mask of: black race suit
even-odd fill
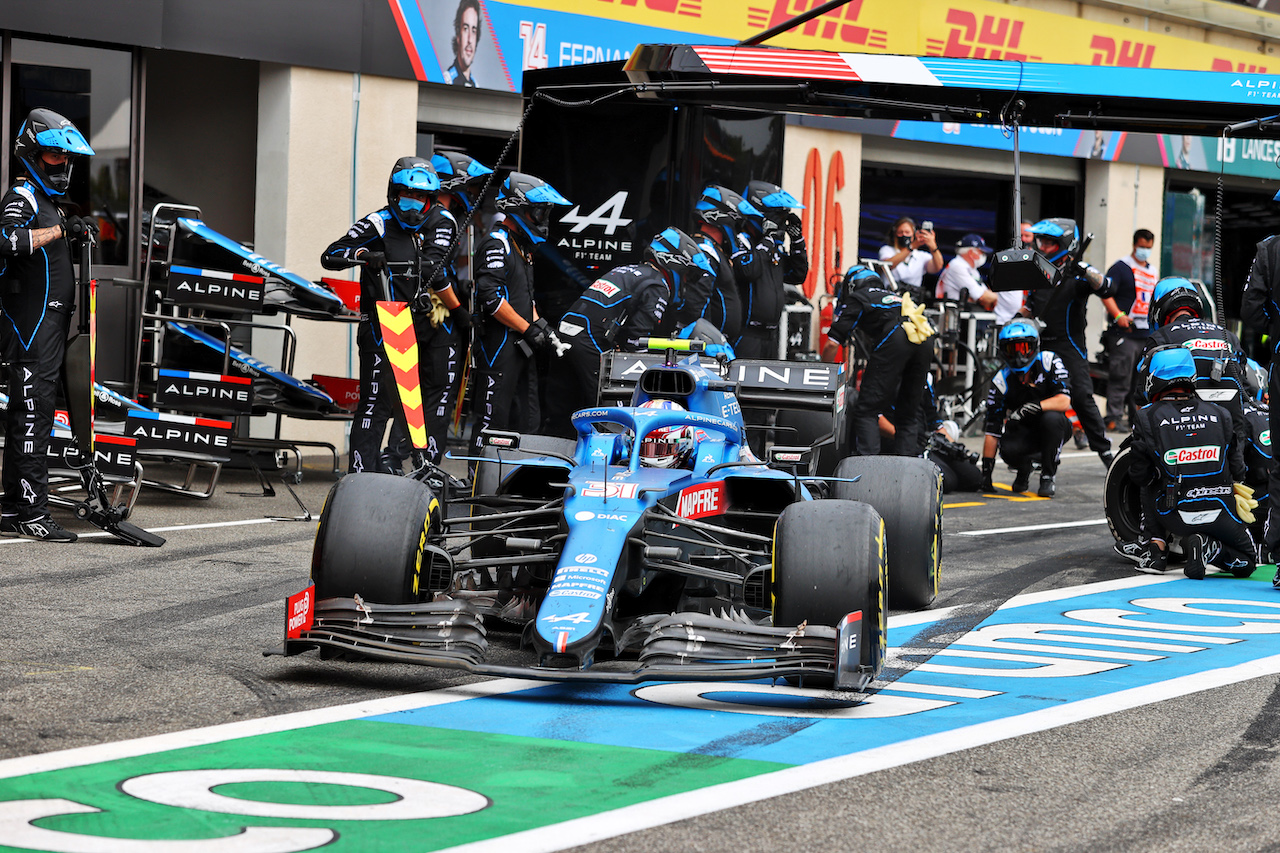
[[[540,424],[536,365],[521,334],[498,321],[493,315],[505,300],[526,321],[533,321],[536,309],[531,253],[519,229],[499,223],[479,242],[473,260],[477,310],[483,317],[475,342],[475,377],[473,381],[472,426],[472,456],[481,456],[481,429],[532,431]]]
[[[785,250],[781,238],[762,237],[754,241],[750,258],[743,261],[754,273],[739,279],[744,310],[744,329],[741,337],[732,343],[738,358],[778,359],[778,332],[779,324],[786,302],[783,283],[801,284],[808,274],[809,263],[803,242],[792,244],[790,251]]]
[[[562,341],[571,345],[564,359],[566,363],[552,378],[552,391],[548,394],[549,422],[552,433],[569,436],[575,435],[569,419],[575,411],[593,405],[597,396],[601,353],[608,350],[636,351],[642,338],[667,335],[672,329],[672,322],[663,320],[670,312],[668,305],[671,295],[663,274],[648,263],[616,267],[596,281],[573,303],[562,317],[558,330]],[[702,276],[699,284],[710,280],[710,276]]]
[[[743,323],[743,307],[737,280],[745,277],[755,259],[751,252],[741,245],[732,246],[727,250],[703,231],[693,235],[695,242],[717,269],[712,291],[705,310],[702,316],[718,328],[730,343],[737,341],[742,335]]]
[[[1045,324],[1041,337],[1041,348],[1054,352],[1060,357],[1070,376],[1069,392],[1071,404],[1089,441],[1090,449],[1101,454],[1111,449],[1111,444],[1105,433],[1103,420],[1093,396],[1093,385],[1089,372],[1085,330],[1087,301],[1092,294],[1104,299],[1115,295],[1115,285],[1105,276],[1096,287],[1082,271],[1070,277],[1064,276],[1064,280],[1055,287],[1029,291],[1027,304],[1031,314]]]
[[[1257,245],[1257,252],[1246,283],[1242,299],[1241,314],[1244,321],[1261,333],[1269,336],[1271,352],[1268,386],[1269,400],[1280,400],[1280,337],[1280,273],[1280,240],[1273,236],[1265,239]],[[1280,461],[1273,458],[1270,467],[1269,501],[1259,506],[1266,509],[1265,544],[1273,556],[1280,548]],[[1276,411],[1269,413],[1270,433],[1275,434],[1280,427],[1280,402]]]
[[[1060,356],[1050,351],[1042,350],[1023,374],[1005,367],[993,378],[988,394],[985,416],[985,434],[998,439],[1001,458],[1020,472],[1029,472],[1034,461],[1040,460],[1043,475],[1055,476],[1061,448],[1072,432],[1071,423],[1062,411],[1043,411],[1010,421],[1008,417],[1030,402],[1041,402],[1057,395],[1069,393],[1069,373]]]
[[[1183,536],[1200,532],[1223,545],[1224,558],[1217,563],[1234,569],[1254,566],[1255,550],[1246,527],[1236,514],[1231,484],[1244,481],[1246,473],[1241,447],[1237,440],[1231,417],[1224,408],[1194,396],[1173,399],[1168,397],[1139,409],[1135,420],[1131,447],[1134,458],[1132,475],[1142,488],[1142,532],[1144,539],[1166,540],[1169,532]]]
[[[877,284],[858,288],[845,288],[841,294],[828,335],[831,340],[845,346],[855,329],[862,333],[869,355],[857,398],[850,412],[853,451],[859,455],[874,455],[880,452],[879,416],[890,411],[904,413],[900,422],[895,422],[894,455],[913,456],[920,452],[920,410],[932,349],[932,338],[916,345],[910,341],[902,325],[901,297]]]
[[[358,250],[385,254],[394,301],[412,302],[422,278],[443,257],[448,241],[438,246],[437,233],[457,229],[451,214],[441,206],[434,206],[422,226],[416,231],[403,228],[387,206],[354,223],[345,236],[331,244],[322,255],[321,263],[327,270],[345,269],[355,264]],[[382,336],[375,303],[384,298],[378,273],[366,267],[361,270],[361,310],[357,338],[360,361],[360,401],[351,426],[349,472],[387,470],[378,464],[387,421],[395,418],[399,399],[395,379],[382,347]],[[452,337],[445,331],[434,329],[415,311],[414,326],[419,348],[420,379],[427,435],[436,443],[434,461],[438,461],[448,420],[437,416],[437,406],[427,406],[427,400],[439,400],[448,377],[447,358]],[[442,264],[431,284],[441,292],[451,286]]]
[[[20,178],[0,202],[0,349],[9,368],[8,407],[6,415],[0,512],[6,519],[31,520],[47,515],[48,489],[47,453],[61,377],[67,335],[75,298],[75,281],[70,244],[63,237],[33,250],[31,232],[61,224],[63,216],[52,200],[34,183]]]
[[[1242,371],[1246,358],[1236,335],[1207,320],[1183,316],[1154,331],[1145,341],[1143,355],[1156,346],[1174,344],[1189,349],[1194,357],[1197,371],[1196,386],[1198,396],[1226,408],[1232,417],[1237,442],[1243,447],[1247,441],[1248,431],[1241,404],[1245,395]]]

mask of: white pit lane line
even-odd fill
[[[958,532],[950,535],[975,537],[980,536],[1025,532],[1029,532],[1102,525],[1107,523],[1106,518],[1086,520],[1000,528],[978,530]]]

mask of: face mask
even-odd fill
[[[896,238],[897,243],[900,248],[905,248],[909,246],[912,239],[912,235],[898,235]]]
[[[420,212],[425,208],[425,203],[421,200],[415,199],[408,197],[400,197],[398,200],[399,209],[403,212],[408,213],[415,213]]]
[[[981,268],[986,263],[987,259],[987,255],[984,253],[978,256],[974,262],[975,269]]]
[[[1151,254],[1152,249],[1149,247],[1140,247],[1134,249],[1134,256],[1136,260],[1142,263],[1148,262]]]

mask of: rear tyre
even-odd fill
[[[358,595],[370,602],[389,604],[415,603],[420,600],[422,556],[429,535],[439,524],[440,504],[429,487],[415,479],[375,473],[352,473],[342,478],[329,492],[322,511],[313,550],[311,576],[315,583],[317,600]]]
[[[1141,488],[1132,475],[1135,458],[1131,447],[1124,447],[1116,455],[1106,474],[1104,485],[1104,512],[1110,531],[1117,542],[1132,542],[1140,539],[1141,523]]]
[[[772,588],[774,627],[790,627],[806,623],[837,627],[847,614],[862,610],[862,663],[878,668],[884,657],[887,639],[888,581],[884,523],[877,512],[865,503],[831,500],[801,502],[789,505],[779,517],[774,535]]]
[[[926,459],[894,456],[848,457],[836,468],[836,476],[842,478],[860,477],[857,482],[835,482],[831,493],[835,499],[859,501],[869,504],[883,517],[886,531],[889,574],[889,599],[892,606],[910,609],[927,608],[937,597],[940,568],[942,517],[942,477],[937,467]]]

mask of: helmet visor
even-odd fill
[[[1012,367],[1018,369],[1025,368],[1030,365],[1036,354],[1036,345],[1031,339],[1015,339],[1001,342],[1001,352],[1007,363]]]

